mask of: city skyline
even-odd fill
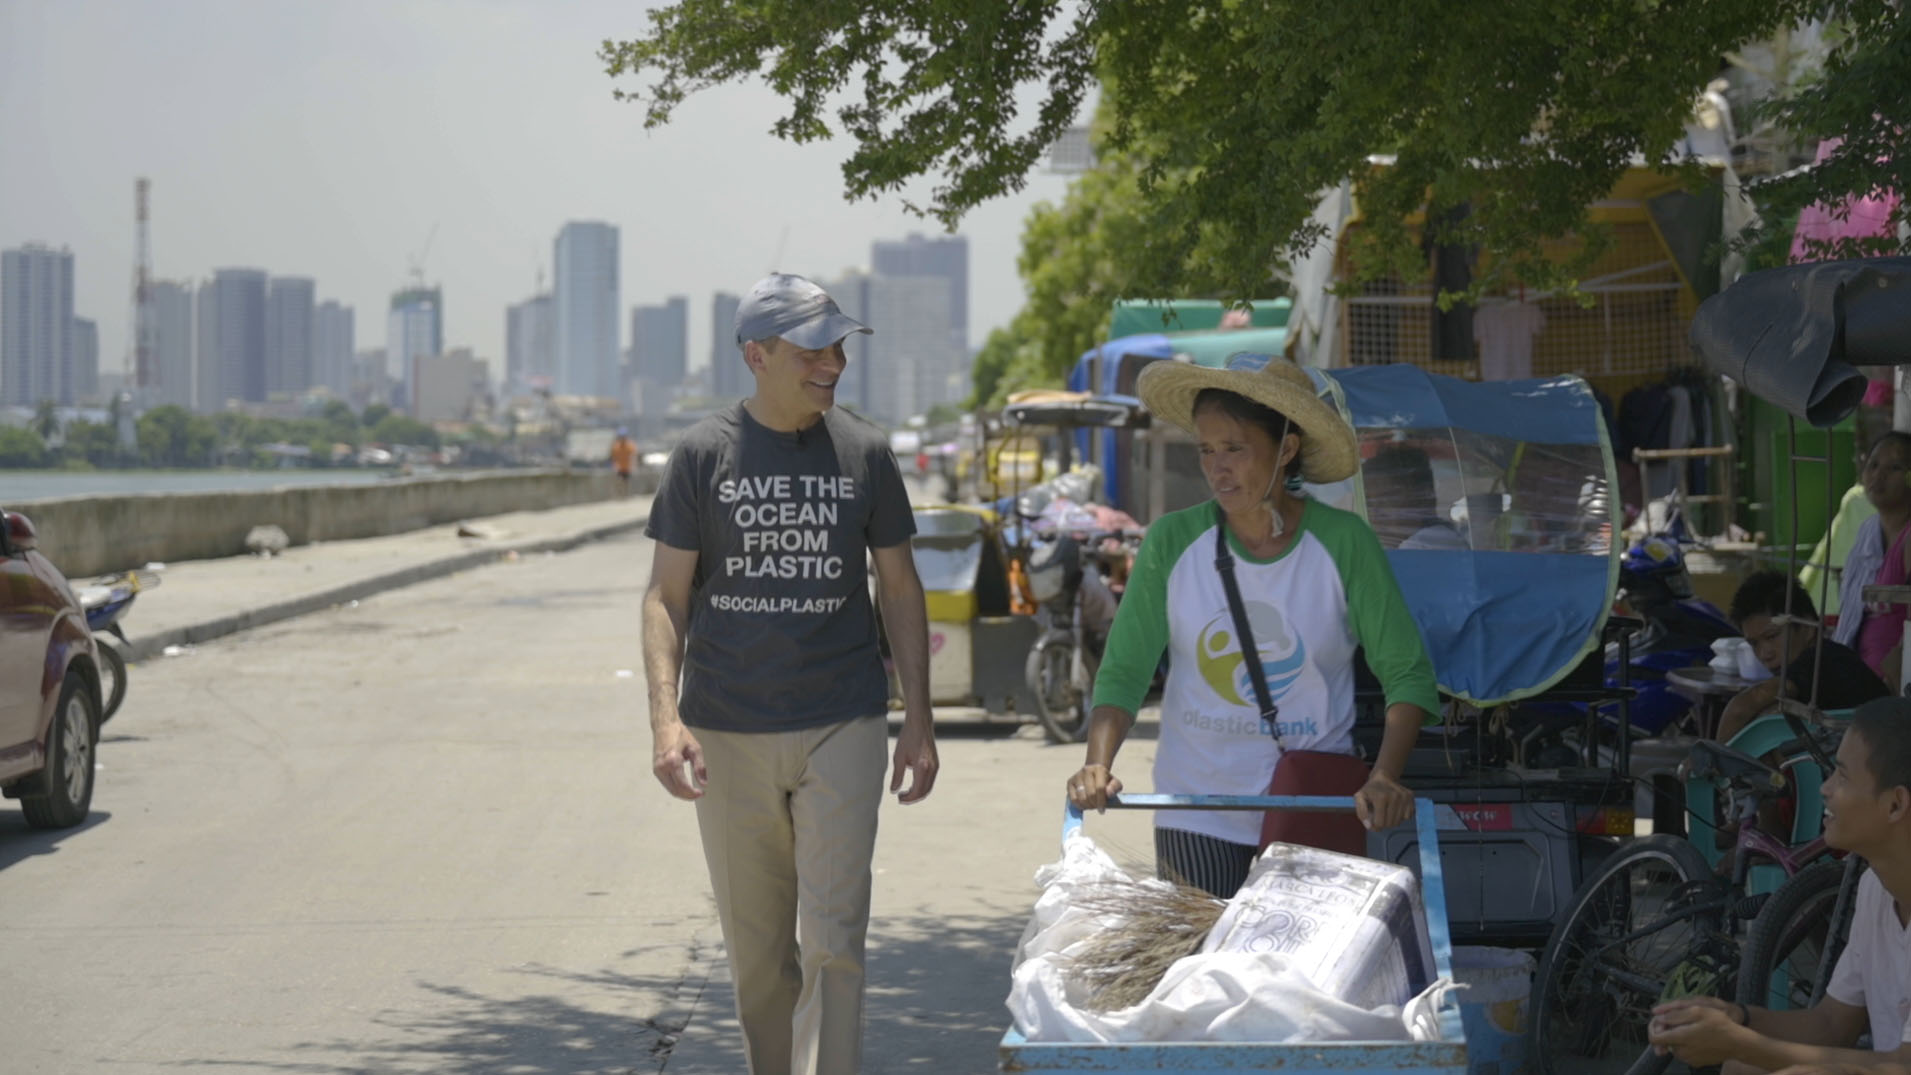
[[[692,98],[672,127],[645,133],[639,106],[615,102],[594,52],[603,38],[638,32],[644,10],[600,1],[550,7],[502,0],[471,6],[423,2],[286,6],[188,0],[160,7],[75,0],[60,4],[0,4],[0,95],[36,105],[0,111],[0,143],[9,145],[10,167],[0,174],[0,248],[42,242],[76,254],[75,314],[98,322],[102,373],[121,372],[128,353],[134,247],[133,184],[151,177],[153,278],[197,283],[234,264],[317,281],[326,296],[361,311],[357,335],[366,341],[414,267],[445,294],[444,348],[466,347],[504,374],[506,310],[550,285],[550,237],[566,220],[602,220],[620,229],[621,325],[633,306],[692,296],[687,358],[693,371],[712,353],[706,302],[717,292],[740,292],[773,268],[831,280],[864,263],[872,240],[941,230],[901,209],[920,189],[850,205],[841,196],[842,141],[792,147],[767,134],[783,105],[764,87],[728,87]],[[1066,188],[1059,176],[1035,175],[1026,194],[986,206],[966,221],[973,278],[968,333],[972,347],[1022,306],[1014,265],[1023,218],[1035,200],[1059,200]]]
[[[224,268],[198,284],[151,280],[154,379],[142,397],[148,406],[176,402],[203,413],[218,410],[228,401],[244,404],[285,403],[315,390],[358,403],[389,397],[395,406],[424,411],[410,387],[421,361],[459,355],[509,399],[539,386],[560,394],[616,399],[646,424],[659,419],[679,394],[739,397],[751,389],[726,324],[736,296],[720,293],[711,297],[713,360],[722,363],[715,379],[688,368],[689,296],[675,295],[658,305],[622,304],[616,281],[617,230],[601,222],[571,222],[559,229],[552,248],[559,270],[553,290],[506,308],[507,353],[503,367],[445,339],[442,290],[412,285],[393,294],[378,376],[356,368],[355,310],[320,295],[317,281],[253,268]],[[872,242],[869,261],[882,271],[848,270],[840,280],[822,280],[848,315],[864,320],[909,326],[908,331],[845,341],[853,359],[838,393],[838,401],[889,424],[965,395],[968,360],[958,316],[968,284],[967,241],[962,236],[930,239],[914,234]],[[52,390],[39,397],[62,405],[103,404],[106,393],[128,387],[114,371],[101,380],[96,323],[72,313],[63,358],[43,349],[27,357],[43,365]],[[22,258],[52,259],[70,281],[76,259],[70,252],[31,246],[8,252],[6,322],[26,323],[12,311],[41,305],[23,292]],[[21,349],[8,338],[6,370],[19,373]],[[563,318],[577,320],[570,345],[563,344]],[[630,313],[630,334],[623,337],[616,313]],[[463,383],[470,378],[457,372],[446,383]],[[70,286],[61,286],[60,301],[70,301]],[[0,390],[17,378],[0,376]],[[887,372],[872,378],[871,363]]]

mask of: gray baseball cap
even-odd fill
[[[775,273],[759,281],[739,303],[735,317],[736,340],[740,349],[746,341],[780,337],[805,350],[820,350],[836,343],[851,333],[873,334],[872,330],[843,314],[828,293],[810,280],[794,274]]]

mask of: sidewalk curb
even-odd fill
[[[494,563],[512,552],[523,555],[547,552],[566,552],[584,544],[646,527],[647,516],[591,528],[558,537],[522,540],[469,551],[457,555],[388,572],[297,597],[187,625],[139,636],[119,648],[123,657],[129,664],[160,655],[168,646],[196,644],[330,608],[337,605]]]

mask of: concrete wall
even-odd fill
[[[485,516],[605,500],[618,494],[613,473],[602,468],[586,470],[549,469],[432,476],[363,484],[291,487],[259,491],[71,497],[6,504],[29,517],[37,530],[40,550],[71,579],[163,562],[224,557],[247,553],[245,538],[254,525],[281,526],[293,544],[378,536]],[[632,478],[636,492],[655,492],[658,474],[641,470]]]

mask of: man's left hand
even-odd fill
[[[1717,1065],[1736,1057],[1741,1048],[1743,1030],[1736,1017],[1736,1006],[1714,998],[1687,998],[1657,1007],[1648,1028],[1648,1039],[1659,1053],[1668,1053],[1694,1069]]]
[[[926,716],[922,718],[908,717],[903,721],[894,753],[890,792],[898,794],[899,802],[906,805],[921,801],[929,795],[936,781],[939,765],[932,720]],[[903,787],[905,773],[910,774],[909,787]]]
[[[1409,819],[1414,814],[1414,799],[1411,791],[1397,781],[1376,769],[1370,775],[1367,781],[1355,794],[1354,799],[1356,816],[1370,832],[1390,828]]]

